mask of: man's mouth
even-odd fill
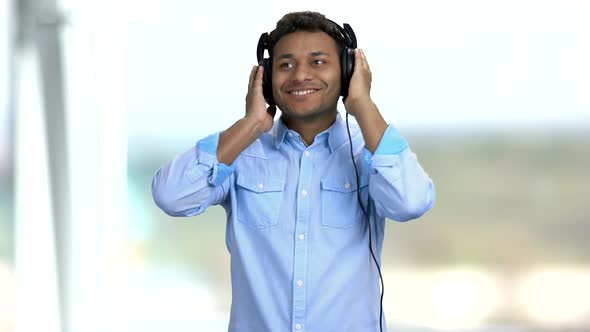
[[[294,95],[299,96],[311,94],[316,92],[320,90],[318,89],[307,89],[303,90],[295,90],[287,92],[291,95]]]

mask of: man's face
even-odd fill
[[[340,69],[338,49],[335,41],[326,32],[319,32],[298,31],[283,36],[274,47],[272,80],[273,94],[276,103],[286,117],[304,119],[312,119],[326,114],[335,112],[340,90]]]

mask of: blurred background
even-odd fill
[[[256,63],[255,49],[260,33],[272,30],[280,17],[289,11],[316,10],[339,23],[351,23],[373,71],[372,96],[385,117],[405,135],[438,189],[435,209],[415,222],[387,224],[382,261],[385,285],[384,308],[390,330],[402,332],[474,331],[497,332],[590,331],[590,175],[590,2],[584,0],[414,1],[298,1],[296,5],[274,1],[92,0],[0,0],[0,332],[139,331],[227,331],[231,296],[228,253],[224,244],[225,214],[216,206],[198,218],[169,218],[152,203],[150,178],[160,166],[208,134],[227,128],[243,115],[249,69]]]

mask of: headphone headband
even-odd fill
[[[350,25],[346,23],[343,24],[344,28],[335,22],[329,19],[326,19],[330,22],[335,26],[342,36],[346,47],[349,48],[353,48],[351,49],[357,48],[357,42],[355,34]]]
[[[257,58],[259,64],[263,59],[265,49],[269,50],[269,34],[265,31],[260,37],[257,48]]]

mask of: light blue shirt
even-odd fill
[[[196,216],[212,205],[221,204],[227,213],[226,243],[231,259],[232,302],[229,326],[230,332],[303,332],[379,332],[380,286],[378,272],[369,252],[369,226],[357,199],[357,182],[351,158],[346,124],[338,114],[336,121],[329,129],[317,135],[311,145],[307,147],[297,132],[288,129],[280,119],[276,121],[271,131],[264,134],[241,153],[231,166],[227,166],[216,161],[217,133],[199,141],[194,148],[178,156],[159,170],[153,178],[153,196],[157,205],[171,216]],[[374,250],[379,262],[384,235],[385,218],[401,221],[417,218],[432,207],[435,197],[434,186],[403,138],[390,124],[373,155],[366,149],[358,126],[351,124],[351,134],[359,176],[361,198],[370,217]]]

